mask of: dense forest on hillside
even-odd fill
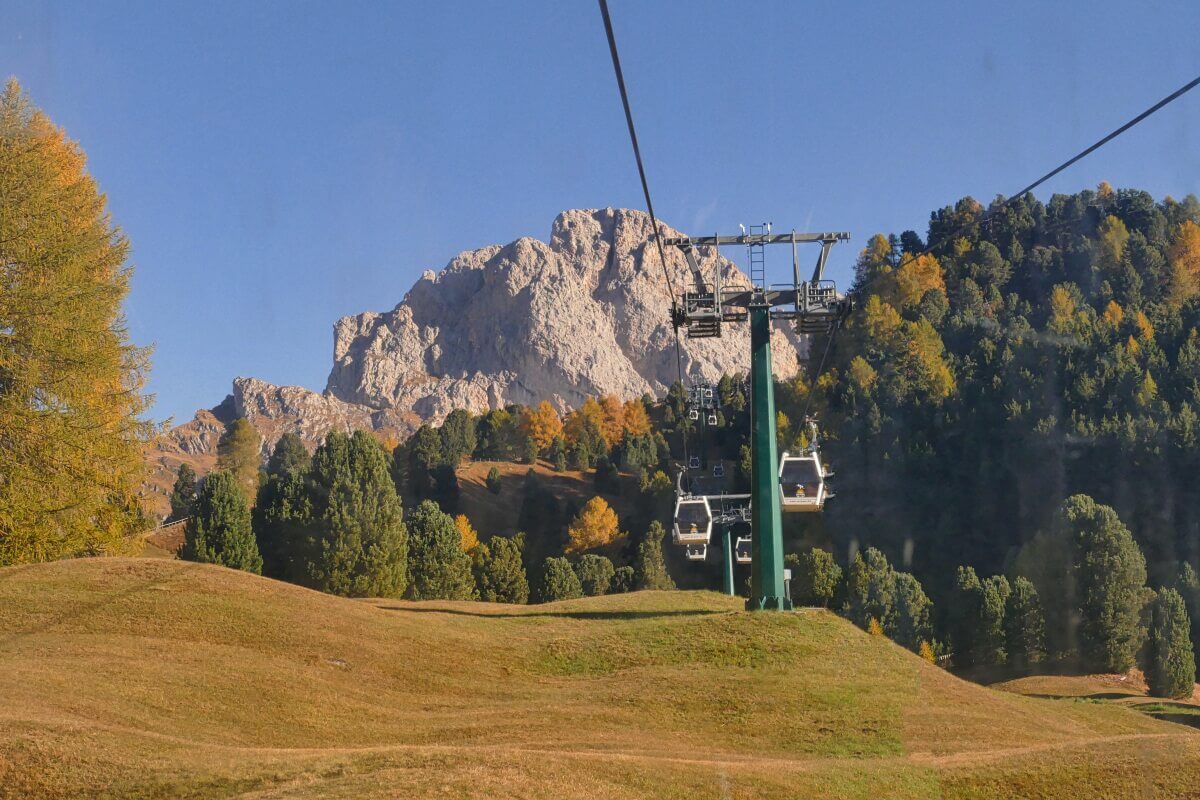
[[[1200,455],[1196,448],[1200,391],[1200,205],[1195,198],[1157,203],[1147,192],[1101,186],[1097,190],[1053,197],[1047,205],[1031,197],[989,211],[969,198],[932,214],[928,236],[946,245],[914,258],[925,246],[911,231],[895,239],[874,237],[858,259],[855,290],[859,308],[834,342],[831,369],[817,380],[818,402],[842,501],[829,504],[826,525],[842,552],[854,542],[877,545],[935,587],[946,587],[957,563],[996,573],[1012,563],[1021,547],[1046,527],[1063,499],[1080,492],[1114,508],[1145,551],[1152,582],[1170,581],[1180,560],[1194,562],[1200,553]]]

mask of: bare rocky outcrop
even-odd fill
[[[367,429],[401,440],[423,421],[438,423],[455,407],[479,412],[513,403],[529,404],[549,400],[562,410],[577,406],[588,396],[611,394],[627,399],[646,394],[662,394],[678,376],[674,334],[669,319],[671,294],[652,240],[649,217],[639,211],[611,209],[564,211],[553,223],[548,242],[527,238],[458,254],[440,273],[425,272],[400,303],[388,312],[366,312],[339,320],[334,327],[334,363],[323,394],[295,386],[277,386],[252,378],[236,378],[231,394],[221,404],[166,434],[161,448],[190,455],[213,453],[225,424],[243,415],[256,426],[269,448],[285,431],[295,432],[313,447],[331,430]],[[745,325],[730,325],[721,338],[681,340],[683,373],[688,380],[716,381],[724,373],[744,372],[748,357],[748,332]],[[794,375],[803,344],[789,328],[779,326],[772,346],[777,376]],[[698,254],[707,275],[719,269],[726,284],[748,282],[733,263],[704,248]],[[666,268],[677,292],[691,279],[682,254],[669,249]]]
[[[671,294],[652,243],[649,216],[637,211],[607,209],[566,211],[554,221],[548,243],[527,238],[460,254],[440,273],[426,272],[394,310],[342,318],[334,327],[334,366],[327,383],[327,394],[376,409],[406,407],[423,418],[438,420],[457,406],[477,411],[506,404],[551,400],[562,410],[580,404],[587,396],[612,393],[624,398],[663,393],[678,376],[673,332],[669,320]],[[722,373],[745,371],[749,335],[744,326],[729,326],[721,339],[683,340],[683,366],[687,379],[716,381]],[[777,375],[788,376],[796,372],[798,340],[792,331],[781,327],[774,352]],[[732,263],[709,252],[699,253],[707,273],[720,268],[727,283],[746,280]],[[677,292],[688,283],[689,275],[683,255],[670,251],[667,266]]]

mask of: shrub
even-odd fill
[[[502,486],[501,474],[496,466],[492,466],[489,470],[486,477],[486,488],[493,494],[500,494]]]

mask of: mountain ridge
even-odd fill
[[[590,396],[613,394],[623,399],[662,394],[678,377],[667,280],[652,247],[649,215],[633,210],[608,208],[563,211],[554,220],[548,242],[529,237],[458,253],[441,271],[426,270],[390,312],[367,311],[339,319],[334,325],[334,359],[324,392],[241,376],[234,380],[230,394],[220,403],[165,433],[152,449],[152,454],[184,456],[211,455],[226,423],[245,416],[263,436],[265,449],[290,431],[314,447],[332,430],[366,429],[400,441],[424,422],[437,424],[455,407],[480,412],[516,403],[531,405],[546,399],[565,412]],[[680,340],[684,374],[690,380],[716,381],[722,374],[743,371],[749,336],[743,328],[730,327],[720,339]],[[807,342],[780,324],[772,347],[777,377],[795,375]],[[747,282],[736,265],[705,247],[696,252],[707,275],[719,268],[726,283]],[[667,271],[676,290],[691,279],[683,255],[672,251],[667,254]],[[665,235],[678,234],[663,224]]]

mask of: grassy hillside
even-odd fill
[[[738,610],[739,601],[711,593],[642,593],[527,607],[458,603],[345,600],[221,568],[166,560],[93,559],[0,569],[0,797],[522,797],[1077,797],[1186,796],[1200,781],[1200,733],[1113,704],[1029,698],[965,683],[824,611],[750,615]]]

